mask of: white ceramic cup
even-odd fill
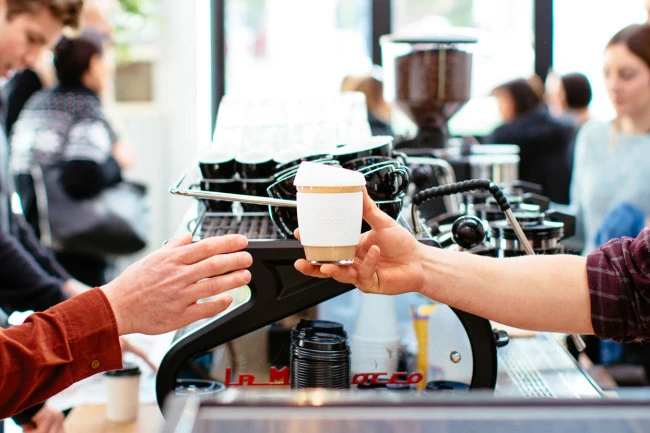
[[[141,373],[136,364],[125,364],[123,370],[115,370],[104,373],[104,380],[106,385],[107,393],[106,416],[108,421],[119,422],[125,422],[134,421],[137,417],[139,405],[139,389]]]

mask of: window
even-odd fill
[[[370,71],[371,65],[370,0],[323,0],[315,1],[293,0],[230,0],[225,2],[226,62],[226,94],[285,92],[299,93],[312,92],[331,92],[339,90],[344,75]]]
[[[583,72],[591,82],[593,93],[591,111],[596,117],[604,119],[612,118],[614,114],[604,85],[602,60],[604,48],[609,40],[617,31],[630,24],[644,22],[647,17],[647,13],[644,9],[644,0],[629,0],[623,1],[611,0],[594,2],[589,0],[563,0],[554,2],[554,69],[556,73],[561,74],[573,72]]]

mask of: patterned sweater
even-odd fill
[[[37,92],[27,103],[13,129],[11,137],[11,157],[12,171],[17,177],[17,188],[22,201],[25,214],[32,225],[36,226],[37,219],[34,192],[30,174],[34,164],[63,166],[63,174],[61,180],[65,189],[72,197],[79,198],[91,197],[122,180],[120,167],[111,154],[118,137],[104,115],[99,96],[82,86],[72,88],[58,87],[54,89]]]

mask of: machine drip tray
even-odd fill
[[[255,212],[257,213],[245,213],[241,215],[236,215],[232,213],[219,213],[205,212],[199,219],[193,234],[196,239],[202,239],[215,236],[221,236],[231,234],[241,234],[245,236],[250,240],[283,240],[277,231],[275,225],[267,213]]]
[[[603,396],[600,389],[580,368],[575,360],[552,334],[540,333],[536,338],[511,338],[508,344],[497,351],[499,369],[495,394],[505,396],[517,396],[539,398],[547,397],[556,398],[598,398]]]

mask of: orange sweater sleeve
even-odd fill
[[[22,325],[0,331],[0,420],[30,407],[61,391],[76,382],[103,371],[119,369],[122,367],[122,356],[115,317],[107,299],[101,289],[93,289],[59,304],[41,313],[32,314]]]

